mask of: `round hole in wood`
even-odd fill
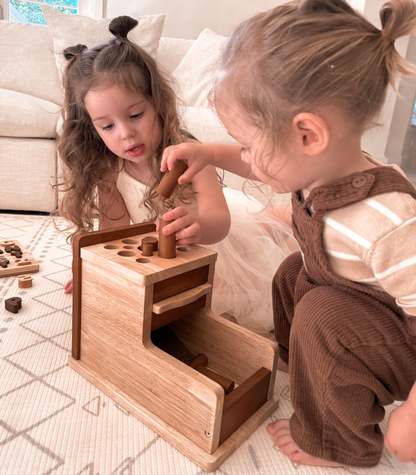
[[[123,242],[121,243],[128,244],[137,244],[139,241],[132,239],[125,239],[121,241]]]
[[[134,246],[123,246],[124,249],[134,249]]]
[[[118,249],[118,246],[114,245],[108,245],[104,246],[104,249]]]
[[[147,263],[151,262],[151,260],[147,258],[140,258],[136,259],[136,262],[141,263]]]
[[[178,249],[176,250],[183,252],[187,252],[191,251],[191,248],[188,246],[181,246],[176,248]]]
[[[125,257],[131,257],[136,255],[136,253],[131,251],[121,251],[117,253],[119,255]]]

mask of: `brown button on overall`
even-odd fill
[[[305,201],[298,191],[292,195],[294,233],[302,252],[290,255],[282,264],[274,278],[273,291],[275,334],[279,347],[279,357],[289,364],[292,403],[295,411],[290,420],[291,435],[302,450],[314,456],[352,466],[371,467],[379,462],[383,448],[383,435],[378,424],[384,419],[385,411],[383,407],[397,400],[405,400],[416,380],[416,335],[409,330],[408,319],[389,294],[345,279],[333,273],[326,258],[322,243],[322,217],[327,212],[379,194],[396,191],[408,193],[416,199],[416,190],[400,173],[388,167],[377,167],[344,178],[314,189]]]

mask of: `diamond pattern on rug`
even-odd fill
[[[0,475],[202,475],[206,473],[110,398],[66,365],[71,346],[72,297],[63,293],[64,286],[71,277],[71,248],[66,242],[66,236],[54,227],[50,217],[0,214],[0,240],[17,238],[40,264],[40,272],[32,274],[33,288],[18,289],[16,276],[0,278]],[[281,395],[280,408],[256,431],[213,473],[221,475],[328,475],[335,472],[339,475],[400,475],[415,474],[415,465],[401,464],[385,450],[380,464],[372,469],[343,468],[331,469],[295,465],[275,447],[266,429],[267,424],[279,418],[289,418],[293,411],[290,401],[289,377],[285,374],[278,374],[275,390]],[[24,302],[17,315],[6,312],[3,300],[20,295]],[[63,221],[57,220],[58,227],[63,225]],[[387,408],[388,414],[396,405]],[[386,431],[386,420],[381,428]]]

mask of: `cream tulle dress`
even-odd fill
[[[290,252],[287,243],[292,233],[289,226],[263,212],[264,206],[257,200],[247,197],[243,192],[228,188],[223,188],[224,193],[231,215],[231,228],[227,237],[219,243],[212,245],[204,245],[218,253],[215,271],[212,310],[219,315],[227,313],[233,316],[239,324],[255,332],[266,334],[273,330],[272,295],[272,279],[279,265]],[[140,223],[147,219],[147,211],[142,204],[147,186],[139,182],[122,168],[118,175],[117,186],[124,200],[132,222]],[[198,215],[197,200],[192,199],[191,204],[179,203]]]

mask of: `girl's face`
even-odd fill
[[[276,155],[265,157],[265,163],[267,167],[267,176],[259,167],[259,159],[267,143],[267,139],[257,127],[246,120],[241,110],[236,107],[226,107],[225,110],[216,110],[221,121],[227,130],[230,136],[242,145],[241,152],[241,160],[247,163],[251,166],[252,172],[263,182],[267,184],[277,193],[285,193],[294,191],[302,187],[302,183],[300,183],[299,169],[297,163],[296,157],[292,154],[280,152]]]
[[[135,163],[140,164],[147,161],[160,144],[162,136],[160,121],[152,104],[141,93],[131,91],[117,85],[88,91],[85,97],[85,106],[98,133],[108,148],[117,156]]]

